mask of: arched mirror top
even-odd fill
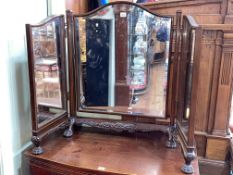
[[[72,14],[74,35],[74,42],[76,65],[78,70],[76,73],[78,87],[77,88],[77,105],[77,111],[117,114],[138,115],[162,118],[167,118],[169,72],[170,58],[170,43],[172,24],[172,17],[164,16],[153,13],[140,5],[128,2],[115,2],[106,5],[86,14]]]
[[[101,6],[87,13],[74,13],[73,16],[76,17],[82,17],[101,16],[105,14],[107,12],[113,8],[115,12],[115,13],[123,11],[133,11],[134,8],[139,8],[144,11],[148,13],[148,15],[151,15],[163,18],[172,19],[172,17],[170,16],[162,15],[155,13],[148,9],[143,6],[140,5],[132,2],[124,1],[118,1],[116,2],[112,2],[107,4],[103,6]]]

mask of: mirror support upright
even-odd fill
[[[177,11],[176,16],[176,31],[173,27],[171,31],[175,32],[175,51],[173,60],[171,60],[172,63],[170,64],[173,64],[173,72],[171,73],[175,74],[174,79],[172,82],[172,95],[174,100],[171,107],[171,112],[170,125],[168,129],[168,133],[169,137],[167,143],[166,142],[166,147],[171,148],[175,148],[177,147],[176,138],[177,133],[176,120],[175,122],[177,115],[177,105],[179,100],[178,97],[179,96],[178,92],[178,88],[179,82],[178,84],[179,78],[178,79],[179,75],[178,67],[180,58],[179,55],[180,42],[181,34],[181,19],[182,13],[181,11]],[[174,25],[173,23],[172,27]],[[173,35],[174,34],[170,35],[173,36]],[[171,51],[170,52],[171,54]]]
[[[67,10],[66,13],[67,31],[67,41],[68,53],[69,75],[69,96],[68,98],[70,103],[69,104],[69,108],[70,114],[68,119],[69,127],[65,131],[63,134],[64,137],[72,137],[73,135],[73,126],[75,123],[76,110],[77,106],[76,104],[75,85],[75,71],[73,67],[75,65],[73,57],[74,57],[73,50],[73,42],[74,34],[72,31],[73,23],[72,16],[72,12],[69,10]]]

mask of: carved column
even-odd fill
[[[218,89],[216,101],[215,121],[214,123],[213,134],[216,135],[222,136],[226,136],[228,131],[230,111],[231,101],[232,88],[233,66],[233,33],[224,33],[224,39],[222,55],[221,61],[221,65],[218,84]]]
[[[224,23],[227,24],[233,24],[233,0],[228,0],[227,7],[227,13],[225,17]]]
[[[213,63],[211,81],[212,81],[210,87],[211,87],[210,100],[209,107],[208,122],[208,126],[207,131],[210,135],[212,133],[215,119],[216,100],[217,96],[218,86],[219,75],[221,64],[222,51],[223,33],[222,31],[217,31],[217,35],[215,41],[214,40],[214,45],[215,49],[213,53],[214,55],[213,59]]]
[[[195,117],[195,138],[197,142],[197,147],[199,155],[208,159],[219,160],[225,160],[227,149],[228,137],[225,137],[227,133],[228,119],[228,115],[222,114],[222,109],[227,111],[226,107],[220,106],[223,102],[226,97],[227,100],[231,96],[225,97],[221,94],[226,92],[221,89],[221,72],[223,72],[223,67],[224,53],[230,50],[229,46],[229,42],[226,42],[226,38],[224,34],[223,26],[215,26],[215,28],[212,26],[203,26],[200,38],[201,38],[200,47],[200,53],[198,77],[197,94]],[[230,91],[228,91],[228,95],[230,95]]]

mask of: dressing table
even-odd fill
[[[123,134],[121,133],[108,132],[100,130],[91,130],[86,128],[74,133],[74,136],[70,139],[64,139],[61,132],[50,136],[46,140],[42,145],[44,150],[44,153],[40,155],[35,155],[31,153],[31,149],[24,153],[29,167],[30,173],[34,175],[78,175],[95,174],[107,175],[111,174],[118,175],[126,174],[149,175],[180,175],[184,174],[179,170],[183,163],[183,159],[180,148],[172,149],[167,149],[164,145],[166,142],[167,136],[160,132],[140,133]],[[194,169],[194,175],[199,175],[198,160],[196,159],[192,162]]]
[[[197,54],[195,44],[199,41],[197,36],[197,25],[191,16],[183,16],[179,10],[175,16],[164,16],[153,13],[140,5],[128,2],[114,2],[86,14],[74,14],[70,11],[66,11],[66,23],[63,15],[50,17],[36,25],[26,24],[32,119],[32,140],[34,147],[25,153],[32,175],[43,174],[155,174],[182,174],[181,172],[189,174],[199,174],[197,162],[194,135],[194,118],[195,104],[191,103],[195,96],[194,86],[197,80],[193,73],[197,70],[195,66]],[[42,69],[38,70],[38,64],[41,60],[52,61],[56,69],[51,69],[51,73],[47,73]],[[182,107],[179,102],[180,88],[185,92]],[[180,60],[179,53],[181,39],[184,44]],[[182,154],[186,162],[181,166]],[[51,93],[46,93],[45,88],[50,88]],[[64,128],[63,138],[59,129]],[[182,116],[176,114],[182,108]],[[74,127],[82,128],[74,132]],[[45,83],[45,80],[51,80],[51,83]]]

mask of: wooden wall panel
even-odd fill
[[[201,135],[199,135],[195,133],[195,137],[196,143],[199,143],[195,146],[197,147],[198,155],[198,156],[205,157],[206,153],[206,147],[207,141],[206,137],[204,137]]]
[[[208,125],[207,132],[211,134],[213,129],[215,117],[216,102],[218,86],[219,77],[220,67],[222,52],[222,47],[223,33],[222,31],[218,31],[217,33],[217,37],[215,40],[215,45],[214,58],[213,62],[214,61],[213,65],[211,83],[211,91],[209,107],[208,121]]]
[[[228,9],[228,14],[233,14],[233,0],[229,0]]]
[[[88,0],[66,0],[66,9],[72,10],[74,13],[84,13],[88,12]]]
[[[171,15],[177,10],[181,10],[183,14],[214,14],[220,14],[221,9],[219,3],[215,3],[217,4],[204,4],[200,5],[186,6],[179,6],[178,8],[170,7],[165,9],[161,8],[162,9],[155,8],[151,8],[151,9],[160,14],[164,14]]]
[[[176,11],[180,10],[185,14],[193,15],[193,16],[197,15],[198,17],[196,18],[198,22],[203,23],[211,24],[228,23],[233,23],[233,0],[164,0],[160,1],[156,1],[158,2],[144,4],[145,7],[149,8],[149,9],[158,13],[170,15],[175,15]]]
[[[199,73],[198,71],[199,77],[197,95],[197,107],[195,121],[195,130],[201,131],[205,132],[207,127],[208,121],[208,116],[210,99],[211,85],[211,81],[213,65],[214,58],[216,31],[203,31],[202,36],[201,49],[200,54]]]
[[[226,150],[228,149],[229,145],[229,140],[224,139],[210,138],[207,140],[206,159],[207,157],[207,159],[223,161],[226,160],[227,156],[226,158]]]
[[[233,23],[233,0],[228,0],[228,3],[227,14],[225,18],[225,23]]]
[[[66,9],[72,10],[75,13],[84,13],[88,12],[88,0],[66,0]],[[108,2],[124,1],[134,2],[132,1],[134,0],[111,0]]]
[[[228,133],[228,128],[229,124],[228,124],[230,113],[231,97],[232,91],[232,87],[233,67],[233,34],[231,35],[224,35],[223,53],[222,54],[221,65],[219,81],[217,97],[216,102],[217,100],[216,107],[215,120],[214,125],[213,134],[222,136],[226,136]]]
[[[187,14],[191,15],[196,14],[198,15],[203,14],[221,14],[225,13],[226,9],[225,8],[227,2],[224,1],[226,0],[172,0],[174,1],[168,0],[165,0],[161,1],[157,1],[159,2],[145,4],[145,7],[149,8],[149,9],[158,13],[165,14],[174,15],[177,10],[181,10],[183,14]],[[209,21],[213,20],[210,17]]]
[[[199,24],[217,24],[222,23],[222,16],[219,14],[194,14],[192,15],[198,23]]]

